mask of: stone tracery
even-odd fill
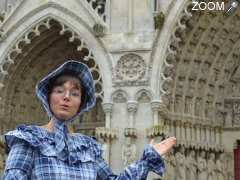
[[[32,121],[31,115],[44,114],[37,104],[38,104],[34,95],[34,88],[36,83],[42,76],[48,72],[47,67],[56,67],[63,59],[60,54],[55,56],[53,56],[59,60],[53,61],[41,61],[45,56],[45,52],[49,50],[49,54],[56,52],[65,52],[64,56],[74,59],[82,59],[85,64],[89,66],[95,80],[96,94],[97,98],[101,100],[103,98],[102,81],[98,65],[95,63],[93,53],[88,49],[87,44],[84,39],[83,39],[71,29],[62,23],[48,17],[37,24],[26,32],[9,51],[5,56],[6,57],[1,64],[1,82],[3,91],[1,94],[2,98],[1,103],[2,112],[5,118],[4,122],[10,121],[12,126],[7,128],[13,128],[15,124],[21,122]],[[16,83],[14,84],[7,84],[9,79],[15,79]],[[68,47],[68,49],[60,49],[64,46],[64,44],[72,43]],[[17,113],[19,118],[16,122],[16,120],[13,120]],[[45,119],[47,118],[43,115],[40,119]],[[51,36],[52,36],[51,40],[45,41]],[[26,76],[26,74],[32,74],[32,76]],[[12,72],[17,72],[17,74],[12,74]],[[37,70],[40,66],[41,71]],[[51,46],[56,43],[55,47]],[[20,60],[24,58],[24,62]],[[30,55],[29,51],[33,52]],[[31,103],[31,106],[27,105]],[[75,52],[70,52],[75,50]],[[31,113],[26,113],[27,111]]]
[[[224,96],[226,99],[229,95],[235,97],[238,93],[239,95],[238,78],[233,79],[238,76],[237,69],[239,61],[238,56],[239,41],[240,35],[238,30],[240,19],[236,14],[230,17],[225,16],[221,13],[204,11],[191,12],[191,3],[188,3],[183,11],[174,31],[171,42],[168,48],[162,76],[161,94],[166,103],[170,112],[180,114],[179,118],[184,115],[188,115],[194,118],[195,116],[201,118],[203,123],[205,120],[213,121],[216,126],[226,125],[225,120],[226,114],[224,110]],[[232,124],[232,127],[237,125]]]

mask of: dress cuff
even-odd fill
[[[165,171],[165,166],[164,161],[160,154],[158,154],[158,152],[150,145],[148,145],[145,149],[143,153],[143,155],[141,159],[141,160],[145,161],[148,167],[149,171],[152,171],[156,173],[161,176],[162,176]]]

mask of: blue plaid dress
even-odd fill
[[[96,180],[94,179],[109,180],[115,179],[122,180],[141,180],[146,179],[149,171],[152,171],[160,175],[162,175],[165,169],[163,160],[159,154],[150,146],[147,146],[144,151],[142,158],[138,161],[128,166],[118,175],[113,173],[101,156],[102,151],[100,145],[93,139],[87,136],[79,134],[69,135],[66,137],[67,145],[60,155],[57,152],[55,141],[55,133],[51,133],[38,126],[28,126],[22,125],[17,127],[17,129],[6,134],[5,137],[6,142],[10,150],[7,160],[3,180],[26,180],[30,179],[35,180],[75,180],[79,179],[84,180]]]
[[[5,140],[9,150],[9,154],[6,163],[3,180],[59,180],[96,180],[94,179],[109,180],[116,179],[121,180],[125,180],[129,179],[134,180],[146,179],[148,172],[153,171],[161,176],[165,169],[163,161],[161,157],[151,146],[147,146],[141,159],[135,163],[129,166],[119,175],[114,174],[102,158],[102,151],[100,146],[93,138],[79,134],[70,135],[68,132],[66,123],[71,122],[79,115],[83,112],[90,110],[94,106],[96,101],[94,83],[91,73],[87,66],[77,61],[71,60],[64,63],[41,80],[36,87],[36,93],[49,117],[54,120],[54,131],[51,133],[38,126],[30,126],[20,125],[16,130],[8,132],[5,136]],[[70,71],[75,74],[77,78],[79,78],[85,92],[80,111],[72,119],[66,120],[58,120],[54,115],[50,109],[48,99],[48,90],[52,79],[60,74],[63,74]]]

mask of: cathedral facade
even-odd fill
[[[144,148],[150,140],[160,141],[169,136],[176,136],[178,145],[168,155],[164,157],[167,171],[163,178],[151,173],[148,179],[177,180],[234,180],[234,149],[236,155],[238,151],[240,131],[240,11],[227,13],[220,7],[207,10],[219,1],[205,1],[197,10],[193,10],[193,2],[189,0],[53,0],[5,0],[0,3],[0,121],[1,134],[13,129],[20,124],[45,124],[48,119],[35,95],[35,86],[38,81],[49,72],[67,60],[73,59],[85,63],[91,70],[95,83],[97,102],[95,108],[80,117],[71,127],[72,131],[94,136],[102,143],[104,152],[103,156],[115,173],[119,173],[124,167],[141,157]]]

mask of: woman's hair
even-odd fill
[[[81,103],[82,105],[83,104],[85,96],[84,95],[84,87],[82,87],[82,84],[80,80],[77,76],[77,75],[71,72],[65,72],[61,74],[60,74],[53,78],[49,81],[48,94],[48,101],[50,104],[50,96],[52,92],[55,87],[60,86],[67,82],[68,81],[70,81],[77,89],[81,90]],[[81,107],[81,105],[80,104],[80,109]]]

